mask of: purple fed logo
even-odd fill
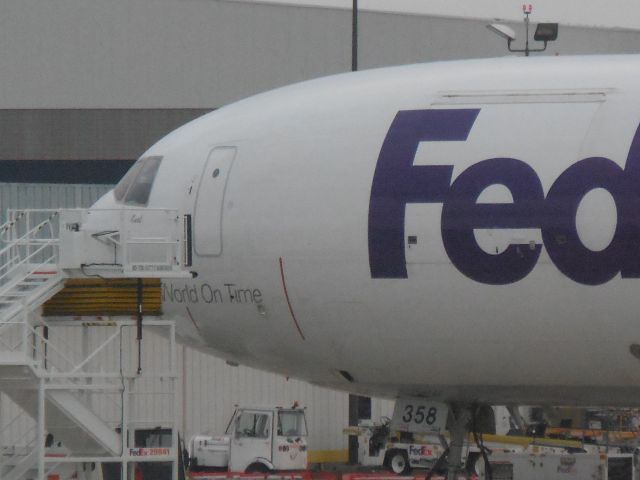
[[[439,203],[443,204],[440,228],[444,247],[450,260],[461,273],[477,282],[499,285],[517,282],[527,276],[534,268],[542,250],[541,244],[511,244],[500,254],[490,254],[481,249],[475,240],[474,229],[540,229],[544,246],[556,267],[567,277],[582,284],[595,285],[607,282],[620,273],[623,279],[640,277],[640,127],[635,131],[624,168],[605,157],[589,157],[572,164],[552,184],[546,196],[536,171],[529,164],[514,158],[493,158],[482,160],[465,170],[451,183],[453,165],[413,165],[419,142],[466,141],[481,109],[448,109],[444,110],[415,110],[398,112],[388,131],[379,155],[372,184],[369,207],[368,230],[369,261],[372,278],[407,278],[404,241],[405,207],[411,203]],[[601,251],[590,250],[581,242],[576,227],[576,214],[582,198],[594,188],[603,188],[609,192],[615,201],[617,213],[616,231],[609,245]],[[513,203],[477,203],[480,194],[491,185],[502,185],[511,191]]]

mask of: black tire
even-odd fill
[[[262,473],[266,474],[270,472],[270,469],[265,465],[261,463],[256,462],[251,464],[246,468],[245,473]]]
[[[411,469],[408,457],[405,451],[399,450],[392,450],[387,456],[387,460],[386,464],[391,471],[399,475],[409,473]]]

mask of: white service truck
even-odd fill
[[[289,470],[303,470],[307,468],[307,434],[305,410],[297,407],[285,408],[276,406],[260,407],[243,407],[237,407],[223,436],[197,435],[191,438],[189,445],[190,467],[192,471],[203,470],[222,470],[234,472],[259,472],[264,473]]]

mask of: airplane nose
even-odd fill
[[[113,189],[110,190],[97,200],[90,208],[93,209],[115,209],[119,207],[119,206],[115,198]]]

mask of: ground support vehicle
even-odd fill
[[[542,479],[558,480],[574,478],[600,480],[637,480],[636,465],[638,461],[636,453],[626,447],[608,447],[603,445],[589,444],[574,440],[492,435],[484,434],[482,443],[489,453],[488,457],[493,469],[493,480],[523,480]],[[397,474],[407,475],[413,468],[431,469],[446,448],[437,435],[410,435],[406,433],[395,433],[391,436],[386,425],[362,424],[345,430],[348,434],[357,434],[359,438],[359,462],[366,467],[385,467]],[[469,473],[483,479],[485,474],[484,462],[480,449],[473,438],[469,436],[463,450],[463,465]]]
[[[493,452],[490,457],[493,480],[567,480],[571,479],[598,480],[637,480],[638,478],[636,454],[608,453],[566,453],[562,454],[528,453],[511,453]],[[482,480],[487,478],[484,463],[480,460],[476,465],[478,478]]]
[[[307,468],[307,429],[304,409],[271,406],[267,407],[238,407],[235,411],[224,435],[217,436],[203,435],[196,435],[189,442],[190,469],[194,471],[203,470],[227,470],[232,472],[263,473],[278,471],[288,471],[303,470]]]
[[[611,444],[621,445],[620,444],[634,445],[640,442],[640,430],[607,430],[591,428],[575,428],[547,427],[545,431],[545,435],[554,438],[573,439],[602,445]]]
[[[366,421],[361,423],[358,427],[349,427],[343,431],[350,435],[357,435],[359,448],[358,459],[360,465],[367,467],[385,467],[397,474],[406,474],[413,468],[431,468],[442,455],[446,448],[447,437],[428,433],[422,434],[403,432],[395,432],[391,435],[387,422],[381,425]],[[505,452],[523,452],[532,439],[492,435],[484,435],[484,444],[488,449]],[[468,463],[468,459],[475,462],[475,457],[479,456],[480,450],[472,438],[468,438],[465,442],[463,454],[463,464]],[[554,440],[552,445],[539,446],[549,449],[558,445],[579,447],[580,443]]]

